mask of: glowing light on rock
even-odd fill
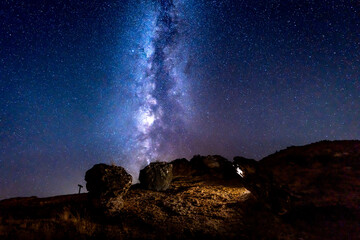
[[[243,178],[244,177],[244,173],[238,166],[237,168],[236,171],[237,169],[237,174],[241,177]]]

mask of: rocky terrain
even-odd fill
[[[170,163],[153,163],[141,171],[140,184],[131,185],[131,179],[121,167],[100,164],[89,170],[86,175],[88,194],[67,195],[48,198],[16,198],[0,201],[0,239],[359,239],[360,231],[360,141],[324,141],[300,147],[291,147],[271,155],[259,161],[237,157],[232,162],[220,156],[194,156],[189,162],[185,159],[178,159]]]

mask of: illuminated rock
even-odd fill
[[[173,168],[172,164],[164,162],[153,162],[140,171],[139,179],[142,187],[147,189],[159,191],[163,191],[169,188],[170,185],[173,178],[173,174],[172,172]]]
[[[85,179],[87,183],[86,187],[89,192],[88,196],[91,201],[92,205],[97,208],[101,208],[105,213],[106,215],[111,216],[118,214],[123,207],[123,198],[132,184],[132,178],[130,174],[128,174],[124,168],[117,166],[111,166],[104,164],[95,164],[91,169],[86,172]]]

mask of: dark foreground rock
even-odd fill
[[[235,169],[230,161],[223,157],[218,155],[211,155],[205,156],[195,155],[190,161],[191,166],[194,172],[194,175],[208,175],[212,177],[212,178],[227,179],[237,178],[238,176],[236,173]]]
[[[124,205],[124,197],[130,187],[132,183],[132,178],[130,174],[128,174],[124,168],[117,166],[111,166],[104,164],[96,164],[91,169],[87,171],[85,177],[86,182],[86,187],[89,192],[88,196],[94,207],[100,208],[104,211],[106,215],[111,216],[117,215]]]
[[[288,186],[291,192],[301,196],[295,203],[297,207],[302,207],[306,205],[311,205],[319,207],[338,206],[343,206],[349,208],[358,208],[360,204],[360,141],[323,141],[303,146],[292,146],[266,157],[259,162],[259,168],[272,174],[274,181]]]
[[[173,174],[172,172],[173,168],[172,164],[164,162],[153,162],[140,171],[139,179],[140,183],[143,188],[158,191],[163,191],[168,189],[170,185],[173,178]]]
[[[263,202],[277,214],[283,214],[289,211],[291,207],[291,202],[293,194],[292,195],[286,186],[275,181],[271,173],[271,172],[264,170],[259,167],[259,162],[254,160],[241,157],[235,157],[233,162],[234,166],[242,181],[241,181],[247,189],[251,191],[254,196],[261,202]]]
[[[173,176],[174,178],[184,176],[190,176],[194,173],[194,169],[192,167],[190,163],[187,159],[183,158],[181,159],[177,159],[171,162],[171,163],[173,166]]]

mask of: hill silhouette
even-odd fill
[[[86,194],[69,195],[46,198],[16,198],[0,201],[0,239],[7,239],[356,239],[360,234],[360,141],[324,141],[297,147],[290,147],[266,157],[258,162],[239,157],[232,162],[220,156],[195,156],[190,161],[179,159],[173,161],[173,179],[169,187],[162,191],[149,190],[138,184],[132,185],[124,197],[123,207],[116,216],[106,216],[98,209],[94,209]],[[275,209],[273,202],[283,204],[285,200],[287,204],[281,205],[282,209]]]

